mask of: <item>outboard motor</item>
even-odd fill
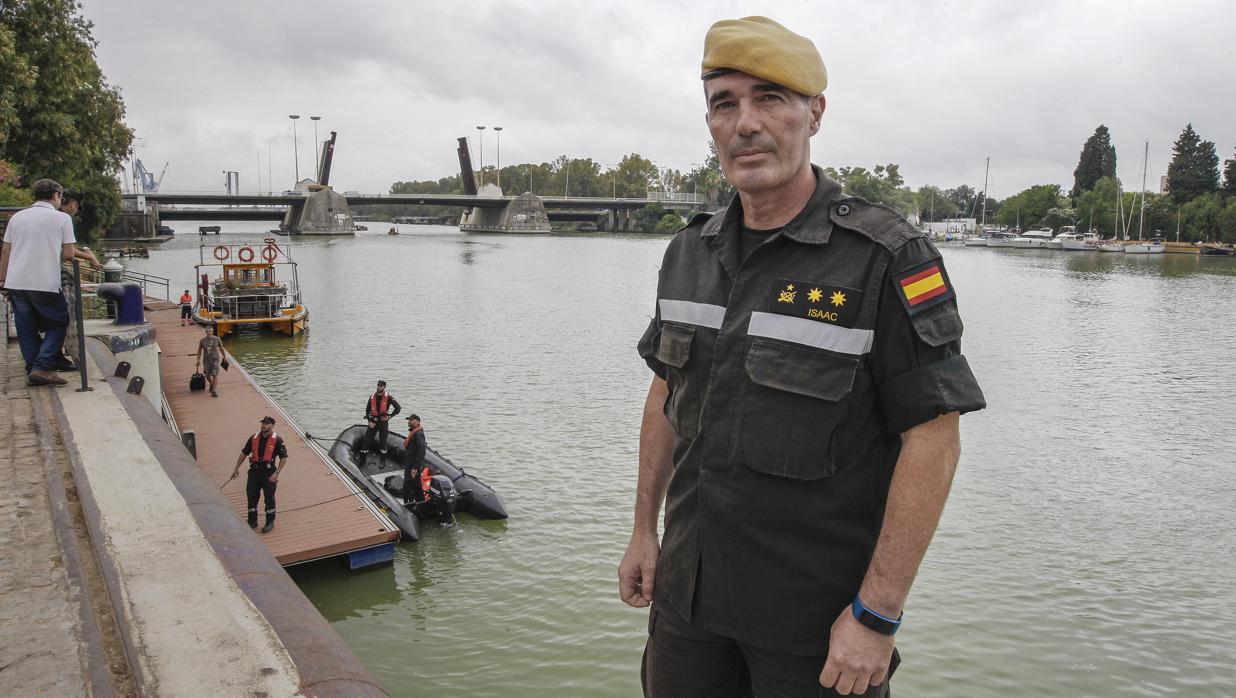
[[[432,477],[429,484],[429,499],[428,503],[433,509],[432,515],[436,515],[439,520],[439,525],[445,527],[455,525],[455,512],[458,502],[459,494],[449,476],[438,474]]]

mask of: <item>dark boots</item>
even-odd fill
[[[275,521],[275,513],[272,511],[266,511],[266,516],[265,523],[260,533],[267,533],[274,529]]]
[[[248,512],[247,522],[250,528],[257,528],[258,525],[256,509],[250,509]]]

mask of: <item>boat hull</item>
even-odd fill
[[[199,308],[194,311],[194,321],[200,325],[213,325],[218,336],[225,336],[241,328],[252,328],[270,331],[294,337],[307,329],[308,311],[302,304],[293,308],[284,308],[280,315],[267,318],[230,318],[218,311],[205,311]]]

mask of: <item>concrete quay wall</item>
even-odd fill
[[[146,396],[125,393],[129,380],[111,377],[118,359],[106,343],[89,338],[84,358],[94,391],[76,392],[77,382],[56,388],[25,388],[16,342],[5,344],[5,359],[16,378],[2,382],[11,419],[0,425],[9,448],[3,463],[25,487],[17,497],[0,503],[0,521],[21,522],[22,528],[0,531],[23,539],[1,547],[2,567],[12,571],[1,590],[0,636],[18,639],[0,646],[0,657],[11,658],[22,672],[0,670],[5,695],[156,695],[383,696],[387,695],[205,476]],[[65,491],[80,514],[76,523],[64,513]],[[99,584],[91,585],[79,568],[93,568]]]

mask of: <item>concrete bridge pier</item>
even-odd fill
[[[292,235],[355,235],[355,226],[351,209],[345,197],[329,188],[323,188],[315,191],[310,190],[302,202],[290,204],[281,227]]]
[[[460,230],[467,232],[522,233],[547,233],[551,231],[548,217],[541,197],[526,192],[509,201],[504,207],[492,208],[474,207],[465,211],[459,223]],[[502,195],[499,189],[496,195]],[[486,185],[486,190],[493,185]]]

